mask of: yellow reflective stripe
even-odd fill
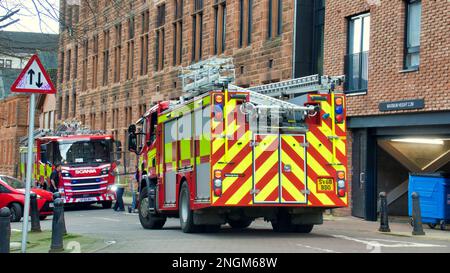
[[[237,164],[236,168],[233,169],[231,173],[244,173],[247,168],[249,168],[252,163],[252,153],[248,153],[244,159],[242,160],[240,164]],[[239,178],[235,177],[226,177],[223,181],[222,188],[223,192],[226,192],[231,185]],[[215,171],[217,166],[217,164],[214,169]]]
[[[255,199],[255,201],[265,201],[270,194],[279,186],[279,176],[277,175],[275,175],[270,181],[263,189],[258,189],[261,190],[260,192],[256,194]],[[278,196],[276,200],[280,200]]]
[[[166,143],[164,149],[164,161],[165,163],[169,163],[173,161],[172,154],[172,143]]]

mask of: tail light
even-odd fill
[[[345,173],[346,172],[340,171],[338,171],[337,174],[337,188],[338,196],[341,197],[345,197],[346,193]]]
[[[335,100],[335,115],[336,123],[340,124],[344,123],[345,119],[344,114],[344,101],[342,97],[337,97]]]
[[[214,173],[214,178],[213,182],[214,192],[215,196],[220,197],[222,194],[222,171],[218,170],[215,170]]]

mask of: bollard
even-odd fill
[[[64,206],[63,207],[62,214],[61,218],[62,216],[63,227],[63,231],[64,235],[67,235],[67,231],[65,223]],[[54,194],[53,192],[53,200],[55,200],[61,198],[61,194],[59,192],[55,192]]]
[[[413,191],[412,196],[412,212],[413,228],[412,235],[425,235],[425,233],[423,230],[421,215],[420,205],[419,194]]]
[[[63,245],[63,240],[64,230],[62,218],[63,208],[64,204],[62,199],[59,198],[54,201],[54,210],[52,226],[52,238],[51,242],[50,253],[61,252],[64,250]]]
[[[11,230],[10,221],[11,213],[9,208],[5,207],[0,210],[0,253],[9,253],[10,251],[10,244]]]
[[[39,215],[37,200],[37,194],[32,192],[30,195],[30,203],[31,213],[30,211],[31,219],[31,232],[39,232],[43,231],[41,229]]]
[[[385,192],[382,192],[379,194],[381,206],[380,207],[380,226],[379,231],[382,232],[391,232],[391,231],[389,227],[388,213],[387,196]]]

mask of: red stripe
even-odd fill
[[[287,202],[296,202],[299,200],[295,200],[295,199],[289,192],[286,188],[282,187],[282,195],[283,199]]]
[[[278,162],[275,162],[273,166],[269,169],[259,181],[255,181],[255,188],[259,189],[262,191],[271,181],[277,174],[278,176]],[[276,171],[272,170],[276,167]]]
[[[279,201],[279,187],[276,187],[271,194],[267,197],[266,198],[264,201],[267,202],[275,202]]]
[[[332,155],[333,151],[332,142],[324,135],[322,131],[317,128],[310,128],[311,133],[319,140],[321,144],[325,146]],[[343,164],[345,164],[346,160],[346,156],[343,155],[337,147],[336,148],[336,156],[337,160]],[[326,163],[330,163],[332,162],[328,162]]]

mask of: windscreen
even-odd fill
[[[15,189],[23,189],[25,188],[25,184],[21,181],[17,179],[10,177],[3,176],[2,178],[1,176],[2,181],[6,182],[8,185]]]
[[[55,164],[60,163],[64,165],[91,164],[94,163],[111,163],[112,145],[111,140],[83,140],[81,141],[68,141],[58,142],[57,148],[55,152]]]

